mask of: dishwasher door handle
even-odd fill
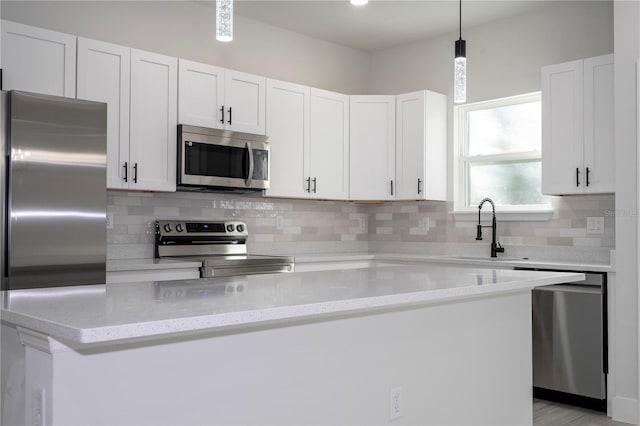
[[[536,287],[532,291],[557,292],[575,293],[596,294],[601,294],[602,290],[601,286],[588,285],[568,284],[557,284],[553,285]]]

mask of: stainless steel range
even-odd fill
[[[287,256],[253,255],[247,253],[246,241],[248,237],[248,231],[245,223],[240,221],[209,222],[199,221],[185,221],[161,220],[156,222],[156,257],[166,259],[194,260],[202,262],[201,277],[211,277],[290,272],[294,272],[294,257]]]

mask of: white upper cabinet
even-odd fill
[[[131,81],[130,146],[131,179],[130,188],[158,191],[175,191],[176,185],[177,116],[177,58],[131,49]]]
[[[265,89],[266,79],[260,76],[231,70],[191,61],[180,59],[179,72],[179,123],[212,128],[225,129],[248,133],[265,135]]]
[[[265,135],[265,90],[266,78],[259,76],[226,69],[225,72],[225,102],[224,106],[226,110],[224,119],[227,127],[232,130],[247,133],[260,134]]]
[[[266,127],[270,145],[270,187],[266,192],[266,196],[301,198],[348,199],[349,97],[341,94],[270,79],[267,82],[267,114]]]
[[[175,191],[176,186],[177,112],[177,59],[104,42],[78,38],[78,65],[77,80],[78,98],[108,103],[107,130],[107,187],[113,189],[122,189],[156,191]]]
[[[585,192],[594,193],[611,193],[615,191],[615,160],[614,137],[615,132],[614,123],[614,59],[612,54],[584,60],[584,83],[585,87],[584,98],[584,144]]]
[[[178,105],[179,123],[212,128],[224,128],[222,113],[224,101],[224,69],[216,66],[180,59],[179,64],[179,85],[178,89],[179,97]]]
[[[131,48],[78,37],[77,66],[77,98],[107,103],[107,187],[113,189],[129,189],[130,174],[129,165],[129,144],[130,64]]]
[[[447,186],[446,114],[447,106],[446,95],[424,90],[396,96],[396,138],[395,142],[396,176],[397,183],[396,194],[396,200],[446,200]]]
[[[266,196],[304,198],[309,196],[305,180],[305,172],[308,168],[310,104],[310,88],[296,84],[268,79],[266,83],[266,134],[269,138],[270,152],[270,188],[264,192]]]
[[[2,46],[3,90],[21,90],[45,94],[70,97],[75,97],[76,79],[76,36],[43,29],[7,21],[2,21]]]
[[[395,127],[396,115],[395,111],[396,101],[396,96],[350,96],[350,200],[390,200],[395,199],[397,185],[395,181]]]
[[[312,197],[324,199],[349,199],[349,126],[349,96],[333,92],[312,88],[310,94],[310,127],[308,163],[308,172],[305,173],[306,177],[307,191]]]
[[[613,54],[600,57],[549,66],[542,69],[542,193],[552,195],[614,192],[614,126],[613,122],[614,100],[613,80],[614,76]]]

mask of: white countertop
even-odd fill
[[[336,271],[308,272],[157,282],[130,283],[23,290],[2,292],[2,320],[49,335],[57,339],[77,344],[114,342],[119,340],[195,332],[224,330],[231,327],[242,328],[295,320],[322,318],[334,315],[375,312],[380,309],[389,309],[446,302],[518,291],[526,291],[535,286],[582,280],[583,274],[492,269],[430,264],[426,265],[400,265]]]
[[[375,261],[412,262],[450,264],[484,267],[552,269],[556,270],[602,272],[614,272],[614,267],[608,263],[601,263],[580,261],[531,259],[525,258],[516,258],[503,256],[493,259],[489,257],[473,256],[405,254],[397,253],[342,253],[332,254],[325,253],[321,254],[307,254],[295,256],[296,263],[330,262]]]

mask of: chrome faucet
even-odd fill
[[[498,253],[504,253],[505,249],[496,240],[496,228],[497,224],[496,222],[495,205],[493,201],[489,198],[484,198],[480,203],[478,207],[479,211],[478,214],[478,218],[477,233],[476,240],[482,240],[482,227],[489,227],[488,225],[486,226],[481,225],[481,210],[485,202],[489,202],[491,204],[493,213],[491,229],[492,227],[491,257],[496,258]]]

